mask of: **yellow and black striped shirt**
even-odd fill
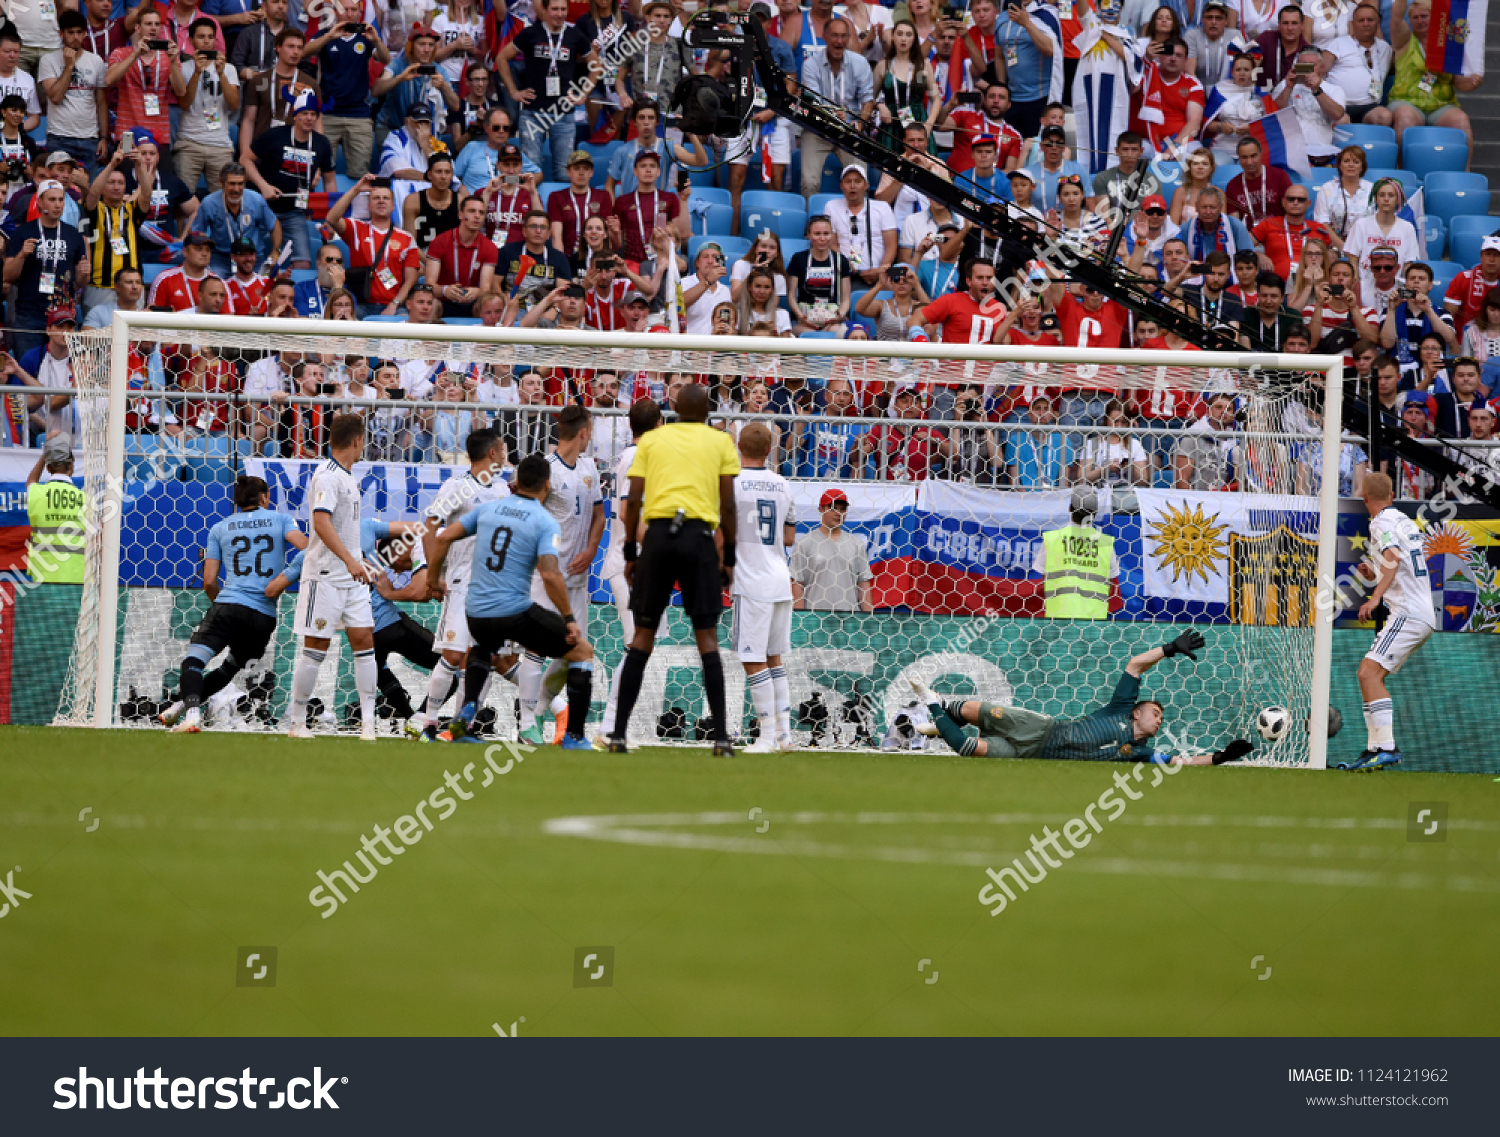
[[[116,274],[125,268],[142,269],[140,225],[147,219],[132,195],[124,199],[119,206],[110,207],[101,199],[88,215],[91,231],[89,285],[100,288],[113,288]],[[117,250],[117,241],[124,241]]]

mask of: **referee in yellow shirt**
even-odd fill
[[[714,755],[732,756],[725,706],[724,676],[717,635],[723,589],[732,583],[736,534],[733,488],[740,466],[737,450],[729,435],[706,425],[710,398],[706,387],[695,384],[683,388],[676,400],[679,422],[662,426],[642,436],[629,472],[630,488],[625,510],[625,573],[630,585],[635,631],[621,667],[616,720],[610,726],[609,753],[626,753],[626,730],[654,644],[660,620],[671,599],[674,583],[680,587],[684,610],[691,619],[703,668],[705,692],[714,726]],[[723,525],[723,560],[716,547],[713,532]],[[647,531],[639,547],[633,539],[644,516]]]

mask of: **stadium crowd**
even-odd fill
[[[69,385],[68,332],[107,326],[115,308],[587,330],[1192,350],[1193,346],[1043,263],[998,266],[995,239],[925,195],[765,109],[763,91],[746,134],[729,140],[684,135],[665,111],[683,76],[727,72],[728,54],[690,49],[681,37],[696,0],[211,0],[50,2],[14,10],[0,29],[0,139],[8,352],[0,362],[6,386]],[[1030,224],[1102,251],[1110,206],[1138,206],[1117,251],[1123,267],[1154,283],[1162,300],[1257,351],[1344,353],[1359,381],[1408,432],[1490,438],[1500,360],[1500,239],[1467,170],[1473,127],[1457,101],[1483,78],[1427,69],[1430,0],[1237,0],[968,2],[967,7],[734,1],[765,27],[777,62],[804,87],[841,106],[851,124]],[[328,408],[286,403],[290,395],[432,400],[455,407],[373,409],[370,436],[383,458],[456,460],[470,428],[496,421],[515,460],[546,442],[547,422],[526,407],[672,402],[674,384],[709,381],[716,409],[804,416],[777,432],[774,463],[792,477],[960,480],[982,485],[1158,484],[1211,488],[1256,484],[1254,464],[1231,439],[1133,435],[1132,426],[1234,430],[1232,401],[1113,390],[1096,376],[1049,383],[1044,365],[970,382],[850,366],[827,381],[550,367],[508,370],[431,362],[143,348],[132,359],[131,386],[163,396],[138,402],[131,432],[179,438],[220,436],[291,456],[320,454]],[[68,398],[5,397],[4,445],[79,429]],[[1284,464],[1309,489],[1320,467],[1312,450]],[[245,406],[175,397],[196,391],[239,392]],[[1398,478],[1402,497],[1431,492],[1415,469]],[[1368,461],[1349,445],[1345,464],[1351,492]],[[601,448],[627,442],[601,429]]]

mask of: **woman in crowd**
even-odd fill
[[[1123,432],[1131,425],[1121,400],[1111,398],[1106,405],[1101,421],[1102,432],[1085,438],[1080,466],[1080,480],[1091,485],[1149,485],[1149,459],[1139,439]]]
[[[863,0],[849,0],[841,6],[839,14],[850,21],[851,27],[849,50],[864,55],[873,67],[887,57],[892,38],[893,11],[881,3],[868,4]],[[875,86],[879,89],[879,80],[877,76]]]
[[[1110,235],[1109,227],[1102,217],[1085,209],[1086,193],[1082,180],[1078,175],[1062,175],[1057,180],[1058,208],[1048,211],[1047,219],[1049,224],[1061,230],[1067,238],[1078,244],[1101,250],[1107,245]]]
[[[1346,255],[1358,259],[1363,294],[1374,296],[1374,280],[1369,268],[1369,254],[1377,247],[1394,247],[1400,264],[1421,259],[1421,242],[1412,222],[1396,215],[1406,199],[1401,183],[1396,178],[1381,178],[1374,185],[1369,199],[1375,210],[1354,221],[1345,242]]]
[[[456,90],[460,85],[466,65],[484,59],[485,17],[480,0],[447,0],[432,21],[431,28],[440,37],[441,45],[433,58],[444,77]]]
[[[794,321],[794,331],[799,335],[807,331],[830,331],[839,339],[846,334],[851,299],[850,288],[851,267],[848,260],[834,247],[834,232],[828,218],[821,216],[812,219],[807,230],[810,248],[796,253],[788,267],[788,301]]]
[[[1353,224],[1371,210],[1372,186],[1364,177],[1368,167],[1368,157],[1360,145],[1349,145],[1339,152],[1336,164],[1338,176],[1318,188],[1314,204],[1313,219],[1322,223],[1346,240]]]
[[[792,332],[791,316],[777,301],[777,277],[770,267],[758,265],[750,270],[748,274],[736,283],[738,311],[738,326],[742,334],[751,334],[757,326],[770,327],[776,336],[790,336]],[[736,270],[744,261],[737,263]]]
[[[907,0],[905,20],[912,24],[917,34],[919,48],[925,58],[929,58],[933,48],[939,21],[936,13],[934,0]]]
[[[1276,30],[1278,25],[1278,12],[1283,5],[1281,0],[1231,0],[1231,17],[1241,34],[1247,41],[1254,42],[1263,32]]]
[[[1315,237],[1309,237],[1304,244],[1301,255],[1294,266],[1286,288],[1287,306],[1296,311],[1301,311],[1310,316],[1310,306],[1315,297],[1317,287],[1326,281],[1328,266],[1328,249],[1324,241]]]
[[[1138,42],[1140,49],[1147,62],[1153,62],[1167,40],[1172,38],[1181,39],[1183,30],[1181,19],[1171,7],[1163,5],[1157,8],[1143,29],[1143,33]],[[1183,70],[1187,74],[1193,74],[1195,70],[1195,60],[1190,55]]]
[[[622,12],[619,0],[590,0],[588,13],[576,21],[577,29],[591,44],[604,66],[588,96],[587,109],[590,132],[602,113],[608,112],[609,118],[608,134],[610,138],[618,137],[625,116],[615,84],[620,72],[619,60],[628,60],[630,55],[625,42],[638,26],[638,21],[628,12]]]
[[[1260,64],[1260,56],[1244,53],[1233,56],[1230,80],[1218,84],[1215,89],[1226,100],[1203,129],[1204,140],[1211,140],[1211,148],[1217,163],[1233,163],[1236,159],[1238,146],[1250,125],[1265,116],[1264,101],[1254,82],[1254,75]]]
[[[927,122],[929,98],[939,88],[932,67],[921,47],[919,33],[911,20],[902,20],[895,25],[890,34],[890,45],[883,58],[875,64],[873,76],[884,143],[899,152],[903,147],[903,131],[906,124]]]
[[[402,228],[413,235],[418,249],[425,249],[440,235],[458,226],[460,206],[467,193],[461,183],[455,186],[452,157],[440,152],[428,160],[427,187],[407,195],[402,204]]]
[[[358,321],[357,302],[352,292],[342,287],[330,292],[326,300],[322,318],[328,320],[343,320]]]
[[[773,274],[774,292],[778,299],[787,296],[786,269],[779,235],[769,229],[764,229],[754,240],[749,251],[735,263],[731,275],[731,291],[736,300],[740,298],[748,278],[754,268],[765,268]]]
[[[1478,314],[1463,330],[1459,355],[1475,358],[1481,362],[1483,371],[1483,383],[1494,393],[1500,384],[1500,288],[1492,288],[1485,295]]]
[[[1400,386],[1402,390],[1416,390],[1434,394],[1444,394],[1452,392],[1446,365],[1445,352],[1446,346],[1442,337],[1435,332],[1430,332],[1420,338],[1416,364],[1403,374]]]
[[[863,294],[855,308],[857,314],[875,321],[876,339],[883,342],[907,342],[913,320],[920,318],[920,312],[926,301],[920,295],[920,285],[908,265],[894,265],[881,275],[875,286]],[[892,295],[883,299],[879,295],[887,292]]]
[[[1202,190],[1213,186],[1213,177],[1217,164],[1211,150],[1198,149],[1192,152],[1183,164],[1183,181],[1174,192],[1170,206],[1169,215],[1174,223],[1184,227],[1197,216],[1197,202],[1199,194]]]
[[[574,259],[573,269],[575,277],[583,275],[592,267],[595,259],[618,257],[617,246],[610,233],[606,221],[598,216],[590,216],[584,221],[582,250]],[[625,263],[621,257],[621,263]]]

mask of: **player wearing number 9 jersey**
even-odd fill
[[[180,699],[160,715],[158,720],[176,732],[197,733],[201,727],[201,703],[226,687],[247,662],[262,657],[276,628],[276,602],[264,596],[265,585],[284,569],[287,545],[303,550],[308,543],[291,516],[269,509],[269,488],[260,477],[240,476],[235,484],[234,499],[238,512],[216,523],[210,530],[205,549],[203,588],[212,603],[194,635],[180,670]],[[217,654],[228,649],[224,661],[206,676],[203,669]],[[225,578],[221,588],[219,581],[221,567]]]
[[[1390,615],[1357,670],[1367,731],[1367,747],[1353,763],[1340,763],[1340,768],[1371,771],[1398,764],[1402,757],[1394,741],[1393,704],[1385,683],[1428,638],[1436,628],[1432,588],[1423,554],[1421,534],[1413,520],[1393,507],[1393,484],[1388,474],[1367,473],[1362,485],[1362,497],[1370,517],[1369,546],[1374,565],[1360,565],[1360,574],[1376,585],[1359,610],[1359,618],[1366,621],[1383,602]]]

